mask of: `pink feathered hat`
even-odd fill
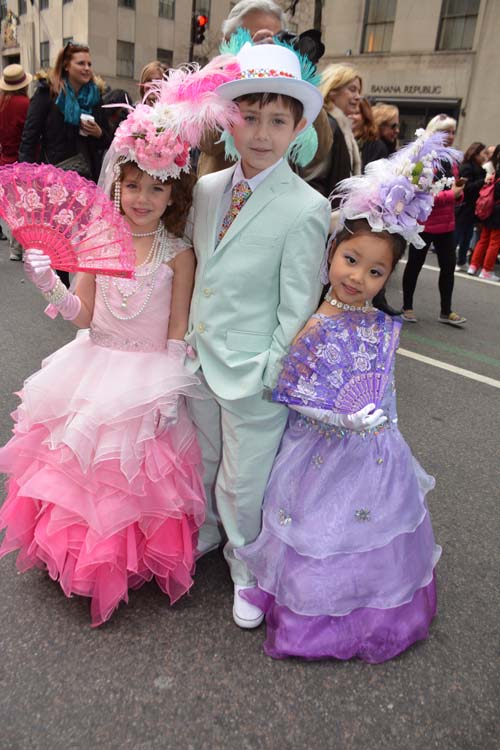
[[[156,100],[152,105],[142,103],[133,108],[126,120],[119,125],[103,165],[99,182],[107,194],[117,176],[116,165],[129,161],[136,163],[142,170],[162,181],[178,178],[182,172],[190,172],[190,149],[199,146],[204,133],[211,130],[224,130],[240,119],[237,105],[215,93],[215,89],[222,84],[232,80],[239,75],[241,69],[233,55],[220,55],[201,69],[196,63],[168,71],[164,78],[155,82],[148,88],[147,97],[155,96]]]

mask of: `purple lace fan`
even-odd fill
[[[348,313],[334,317],[318,316],[318,323],[292,346],[286,359],[277,385],[273,393],[273,399],[280,402],[326,409],[339,413],[355,413],[371,402],[379,409],[392,374],[392,367],[402,322],[392,319],[380,312],[367,313]]]
[[[369,403],[374,403],[378,409],[380,405],[386,388],[388,383],[389,373],[376,371],[352,376],[346,385],[341,388],[335,401],[334,408],[335,412],[350,414],[357,412]]]

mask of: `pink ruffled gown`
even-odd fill
[[[20,394],[21,404],[14,413],[14,436],[0,451],[0,471],[9,474],[7,499],[0,511],[0,528],[8,528],[0,549],[0,557],[18,549],[17,566],[21,572],[35,566],[45,568],[68,596],[75,594],[91,597],[92,625],[98,626],[108,619],[121,600],[127,601],[129,588],[135,588],[154,578],[173,603],[191,588],[198,529],[204,520],[204,500],[201,457],[193,426],[187,414],[183,396],[191,391],[198,380],[165,353],[173,272],[164,261],[155,273],[131,281],[97,277],[95,307],[90,330],[80,330],[74,340],[44,360],[41,370],[27,379]],[[167,411],[178,395],[178,421],[158,434],[158,415]],[[169,237],[166,260],[187,247],[181,240]]]

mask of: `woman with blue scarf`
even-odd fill
[[[103,153],[110,144],[106,118],[101,108],[101,92],[94,78],[89,50],[87,46],[69,42],[58,54],[54,67],[46,77],[39,76],[39,85],[30,103],[19,152],[19,161],[44,162],[56,165],[77,156],[81,156],[82,169],[77,169],[82,175],[97,181],[99,175]],[[92,116],[95,120],[81,120],[82,116]]]
[[[59,52],[53,69],[46,76],[38,74],[39,85],[30,102],[19,151],[19,161],[48,163],[79,172],[82,176],[97,182],[104,153],[111,143],[106,117],[101,107],[101,91],[94,78],[89,48],[84,45],[70,42]]]

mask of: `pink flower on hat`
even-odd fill
[[[206,130],[223,130],[240,118],[238,106],[217,95],[214,90],[218,85],[232,79],[239,74],[239,66],[233,56],[225,55],[215,59],[201,70],[195,64],[171,71],[163,80],[155,82],[148,90],[148,96],[153,92],[157,99],[153,105],[139,104],[118,127],[110,151],[113,157],[113,165],[122,160],[135,162],[140,168],[161,180],[176,178],[184,171],[190,172],[189,156],[191,147],[197,146]],[[113,166],[108,175],[114,179]]]

